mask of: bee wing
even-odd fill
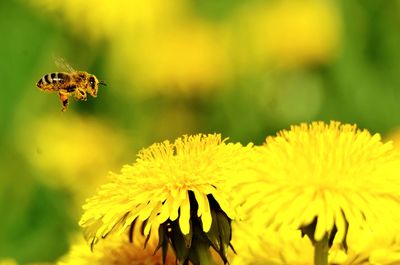
[[[54,57],[54,59],[56,66],[68,72],[76,72],[76,70],[70,65],[61,57]]]

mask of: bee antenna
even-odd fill
[[[99,83],[100,85],[107,86],[107,85],[104,81],[100,80]]]

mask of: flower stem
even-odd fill
[[[328,243],[328,233],[326,233],[324,237],[319,241],[315,242],[314,247],[314,265],[327,265],[328,263],[328,252],[329,248]]]

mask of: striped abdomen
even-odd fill
[[[60,73],[50,73],[43,76],[37,83],[37,87],[38,87],[43,90],[58,90],[66,83],[70,81],[70,77],[67,73],[63,73],[59,72]]]

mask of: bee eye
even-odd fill
[[[89,83],[92,88],[94,88],[95,82],[94,78],[92,77],[89,78]]]

